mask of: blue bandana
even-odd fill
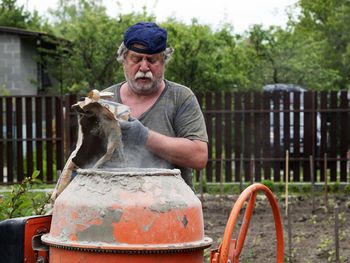
[[[165,50],[166,48],[167,35],[167,31],[154,23],[139,22],[132,26],[125,32],[124,39],[124,45],[130,50],[132,50],[138,53],[149,54],[153,54],[158,53]],[[146,47],[146,49],[142,49],[134,47],[133,44],[140,44]]]

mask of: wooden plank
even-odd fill
[[[53,140],[53,124],[52,126],[53,118],[53,112],[52,114],[53,108],[53,97],[45,97],[45,110],[46,136],[46,182],[48,183],[52,183],[53,181]]]
[[[329,113],[324,111],[328,108],[328,92],[323,90],[320,94],[320,109],[322,110],[321,115],[321,129],[320,134],[321,132],[320,152],[320,156],[322,159],[322,161],[320,161],[320,167],[324,167],[324,160],[323,158],[324,154],[328,152],[328,147],[330,147],[330,145],[327,146],[328,142],[327,138],[328,136],[327,128],[327,124]],[[320,181],[323,182],[324,180],[324,169],[320,169]]]
[[[238,182],[240,181],[241,171],[244,169],[241,169],[241,162],[240,158],[242,153],[242,115],[244,115],[240,112],[242,109],[241,98],[241,94],[237,92],[234,95],[234,144],[235,160],[236,158],[235,165],[235,181]]]
[[[14,182],[14,170],[13,168],[15,164],[14,165],[13,159],[14,161],[13,141],[9,140],[6,145],[6,157],[7,177],[7,183],[9,184]],[[13,108],[12,97],[5,98],[6,102],[6,118],[5,116],[6,122],[6,138],[9,139],[13,139],[13,127]]]
[[[28,141],[26,143],[26,150],[27,148],[26,157],[26,165],[27,169],[26,172],[26,176],[31,176],[33,172],[34,168],[33,155],[33,140],[32,142],[33,136],[33,116],[32,97],[26,97],[25,100],[25,108],[26,128],[26,136]]]
[[[225,95],[225,110],[229,111],[230,112],[225,114],[225,137],[224,135],[225,141],[225,156],[226,160],[225,165],[225,181],[228,182],[232,182],[232,161],[230,160],[232,156],[232,93],[230,92],[226,92]]]
[[[22,127],[23,123],[22,116],[23,109],[22,102],[22,98],[20,97],[16,97],[15,102],[16,100],[16,138],[18,139],[16,143],[16,160],[17,182],[21,182],[24,178],[23,161],[23,141],[20,139],[23,139],[23,134]]]
[[[344,159],[340,161],[340,181],[345,182],[347,181],[347,168],[347,162],[346,158],[348,149],[347,140],[348,142],[349,131],[347,125],[348,127],[348,112],[344,111],[340,113],[340,137],[343,142],[344,143],[340,143],[340,157]],[[347,91],[343,90],[340,94],[340,109],[345,110],[349,107],[348,106]]]
[[[4,148],[6,144],[5,142],[1,141],[0,142],[0,184],[3,184],[4,182],[4,163],[5,165],[4,158]],[[3,128],[2,128],[4,124],[3,121],[3,116],[4,100],[1,96],[0,98],[0,107],[1,111],[0,120],[0,138],[5,138],[3,130]]]
[[[314,143],[313,139],[312,120],[312,92],[305,92],[304,94],[303,92],[304,98],[304,107],[306,111],[305,110],[304,117],[304,131],[303,129],[304,135],[302,141],[303,141],[304,155],[306,158],[303,162],[303,174],[304,176],[303,181],[306,182],[311,182],[310,169],[310,163],[309,158],[312,154],[312,144]]]
[[[272,153],[271,151],[272,147],[270,137],[270,114],[272,117],[272,113],[270,113],[271,108],[270,101],[270,97],[268,92],[264,92],[263,95],[263,109],[267,111],[263,114],[262,123],[262,130],[263,134],[262,138],[263,144],[263,156],[264,158],[268,158],[272,157]],[[267,161],[263,161],[264,179],[267,180],[271,180],[271,162]]]
[[[294,118],[293,123],[293,157],[297,159],[300,158],[300,132],[301,128],[300,121],[300,117],[301,113],[299,112],[294,112],[293,117]],[[296,160],[292,162],[293,176],[293,180],[296,182],[300,182],[300,161]],[[293,109],[296,110],[300,110],[301,92],[294,92],[293,97]]]
[[[207,182],[212,182],[213,180],[213,160],[212,162],[213,156],[212,146],[213,147],[212,141],[213,137],[212,130],[212,114],[208,112],[205,116],[207,130],[209,142],[208,140],[208,158],[209,160],[207,164],[206,171],[206,176]],[[206,110],[212,110],[212,94],[210,93],[206,93],[205,100],[206,106]]]
[[[56,123],[55,121],[56,133],[56,170],[61,170],[62,172],[64,165],[64,136],[63,115],[63,101],[62,103],[63,98],[61,96],[57,96],[55,99],[55,117]]]
[[[262,122],[263,114],[259,112],[261,109],[262,97],[260,92],[254,92],[253,95],[253,107],[256,112],[253,114],[254,132],[254,139],[253,137],[254,143],[253,142],[254,150],[254,154],[255,160],[261,157],[262,157],[261,152],[262,152],[263,144],[263,137]],[[254,174],[255,181],[260,182],[261,180],[261,171],[262,165],[260,161],[255,161],[254,169],[255,176]]]
[[[35,138],[40,140],[36,140],[35,153],[36,151],[36,170],[40,171],[40,173],[38,177],[39,179],[43,180],[44,176],[43,175],[44,171],[43,170],[43,144],[41,140],[43,136],[42,135],[42,97],[35,97]]]
[[[280,158],[282,154],[280,139],[280,94],[276,92],[272,94],[273,106],[274,111],[273,116],[273,144],[274,142],[273,149],[273,153],[275,158]],[[279,161],[274,161],[273,167],[274,169],[274,181],[280,181],[280,176],[281,162]]]
[[[250,177],[251,165],[250,159],[252,155],[252,141],[251,143],[252,135],[252,122],[251,113],[249,112],[252,108],[251,97],[251,93],[249,92],[244,92],[243,96],[244,102],[244,119],[243,123],[244,129],[244,135],[243,133],[244,139],[244,150],[243,150],[245,161],[244,166],[245,174],[245,178],[246,182],[250,181]]]
[[[216,114],[215,112],[215,156],[216,160],[215,165],[215,176],[216,182],[220,182],[221,175],[222,171],[221,172],[222,164],[221,166],[222,160],[221,161],[222,155],[222,113],[217,112]],[[222,110],[222,97],[221,92],[216,92],[215,95],[215,109],[218,110]]]
[[[203,93],[201,92],[196,92],[195,95],[199,104],[199,105],[203,112]],[[201,176],[200,171],[196,170],[195,172],[195,176],[196,182],[200,182],[200,178],[201,180],[200,176],[200,174]]]
[[[65,96],[65,127],[67,136],[66,137],[66,159],[68,159],[70,155],[75,148],[76,142],[77,142],[78,128],[78,118],[77,113],[72,110],[71,106],[77,102],[77,95],[73,94],[72,94]]]
[[[283,92],[283,108],[284,112],[283,117],[283,155],[284,159],[286,156],[286,152],[288,149],[289,155],[291,155],[290,142],[290,128],[291,130],[290,123],[291,123],[290,116],[290,111],[291,103],[290,92]],[[290,165],[286,166],[286,162],[283,162],[283,168],[284,166],[283,173],[283,178],[286,178],[286,168],[288,168],[288,173],[287,171],[288,177],[288,181],[290,181]]]
[[[331,145],[329,157],[329,164],[328,166],[330,170],[330,179],[331,181],[335,181],[337,176],[337,170],[336,172],[337,166],[337,160],[336,162],[337,154],[337,125],[338,127],[337,115],[338,115],[336,111],[332,111],[331,115],[330,134],[330,141]],[[330,96],[330,109],[337,109],[337,91],[331,91]]]

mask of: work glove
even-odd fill
[[[132,117],[129,117],[129,121],[119,122],[121,129],[122,135],[122,139],[123,143],[127,146],[127,145],[144,146],[146,143],[148,136],[148,128],[143,125],[139,120]]]

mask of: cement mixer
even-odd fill
[[[0,234],[2,241],[0,262],[12,263],[27,262],[34,263],[107,262],[117,262],[126,263],[141,262],[145,263],[154,262],[161,263],[184,262],[199,263],[204,261],[204,250],[212,245],[212,238],[204,236],[204,226],[201,202],[182,178],[179,170],[118,168],[120,169],[79,169],[77,175],[74,179],[56,200],[52,216],[38,216],[7,220],[0,223]],[[284,255],[282,223],[278,205],[271,191],[263,184],[253,184],[243,191],[233,207],[228,220],[221,245],[210,252],[210,263],[237,263],[245,241],[257,194],[260,191],[266,195],[270,203],[275,221],[277,248],[276,262],[282,263]],[[235,224],[242,206],[249,197],[238,239],[231,239]]]

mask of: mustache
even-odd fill
[[[148,78],[152,80],[153,80],[153,75],[151,71],[146,72],[146,73],[139,71],[138,71],[135,76],[135,79],[142,78]]]

